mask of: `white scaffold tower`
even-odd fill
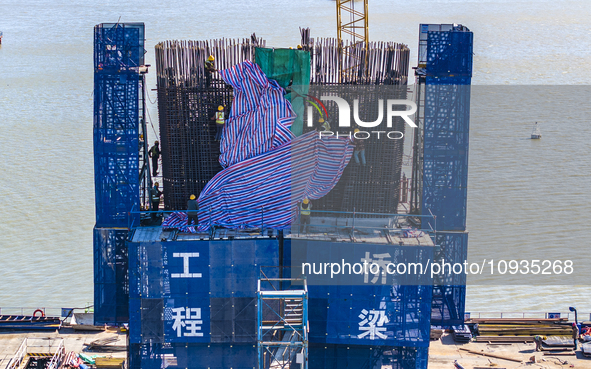
[[[306,280],[301,278],[269,278],[264,275],[259,279],[257,295],[258,299],[258,369],[286,369],[298,367],[294,364],[300,364],[301,369],[308,369],[308,294]]]

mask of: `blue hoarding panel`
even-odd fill
[[[384,346],[380,347],[370,346],[355,346],[324,344],[320,345],[316,344],[310,344],[309,349],[309,368],[314,369],[340,369],[344,368],[355,369],[359,368],[376,369],[387,367],[394,369],[427,369],[428,347],[398,347]]]
[[[128,251],[126,246],[127,230],[123,229],[95,228],[93,232],[94,274],[94,316],[95,324],[118,324],[128,322]]]
[[[429,343],[432,286],[397,286],[396,291],[391,287],[386,291],[376,295],[372,295],[371,286],[364,294],[353,297],[346,295],[331,295],[328,301],[327,317],[326,321],[327,331],[326,342],[338,344],[386,346],[402,346],[427,347]],[[311,332],[318,323],[311,321]],[[310,342],[317,342],[311,337]],[[366,296],[360,300],[358,296]]]

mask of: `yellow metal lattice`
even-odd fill
[[[355,0],[336,0],[337,10],[337,37],[341,56],[340,61],[340,82],[345,82],[352,79],[352,74],[357,73],[361,71],[364,77],[367,73],[367,67],[369,52],[368,10],[368,0],[362,0],[363,6],[360,0],[356,10]]]

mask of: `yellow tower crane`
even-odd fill
[[[356,10],[354,0],[336,0],[337,12],[337,36],[340,54],[340,69],[339,82],[343,82],[354,79],[353,73],[357,73],[361,70],[364,77],[367,75],[367,68],[369,53],[368,9],[368,0],[362,0],[363,6],[358,5]],[[346,38],[349,42],[346,45]]]

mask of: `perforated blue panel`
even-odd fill
[[[129,210],[138,209],[139,201],[139,101],[140,78],[138,66],[143,64],[144,46],[144,24],[102,24],[95,26],[94,65],[94,138],[96,223],[96,227],[128,227]]]
[[[435,223],[432,218],[423,218],[423,227],[449,231],[455,230],[460,231],[465,230],[466,220],[469,132],[470,86],[466,85],[429,84],[431,80],[438,80],[427,77],[425,108],[423,178],[423,200],[422,215],[434,214],[437,218]],[[456,83],[465,82],[451,79],[447,81]]]
[[[448,326],[462,324],[464,320],[466,285],[466,276],[463,274],[451,274],[433,288],[433,297],[431,321],[432,325]],[[436,243],[441,247],[440,257],[452,264],[456,262],[463,263],[467,258],[468,232],[437,232]]]
[[[427,75],[435,77],[466,77],[471,78],[472,74],[473,56],[472,46],[473,44],[473,33],[464,31],[453,30],[451,31],[438,31],[428,32],[427,61]]]

